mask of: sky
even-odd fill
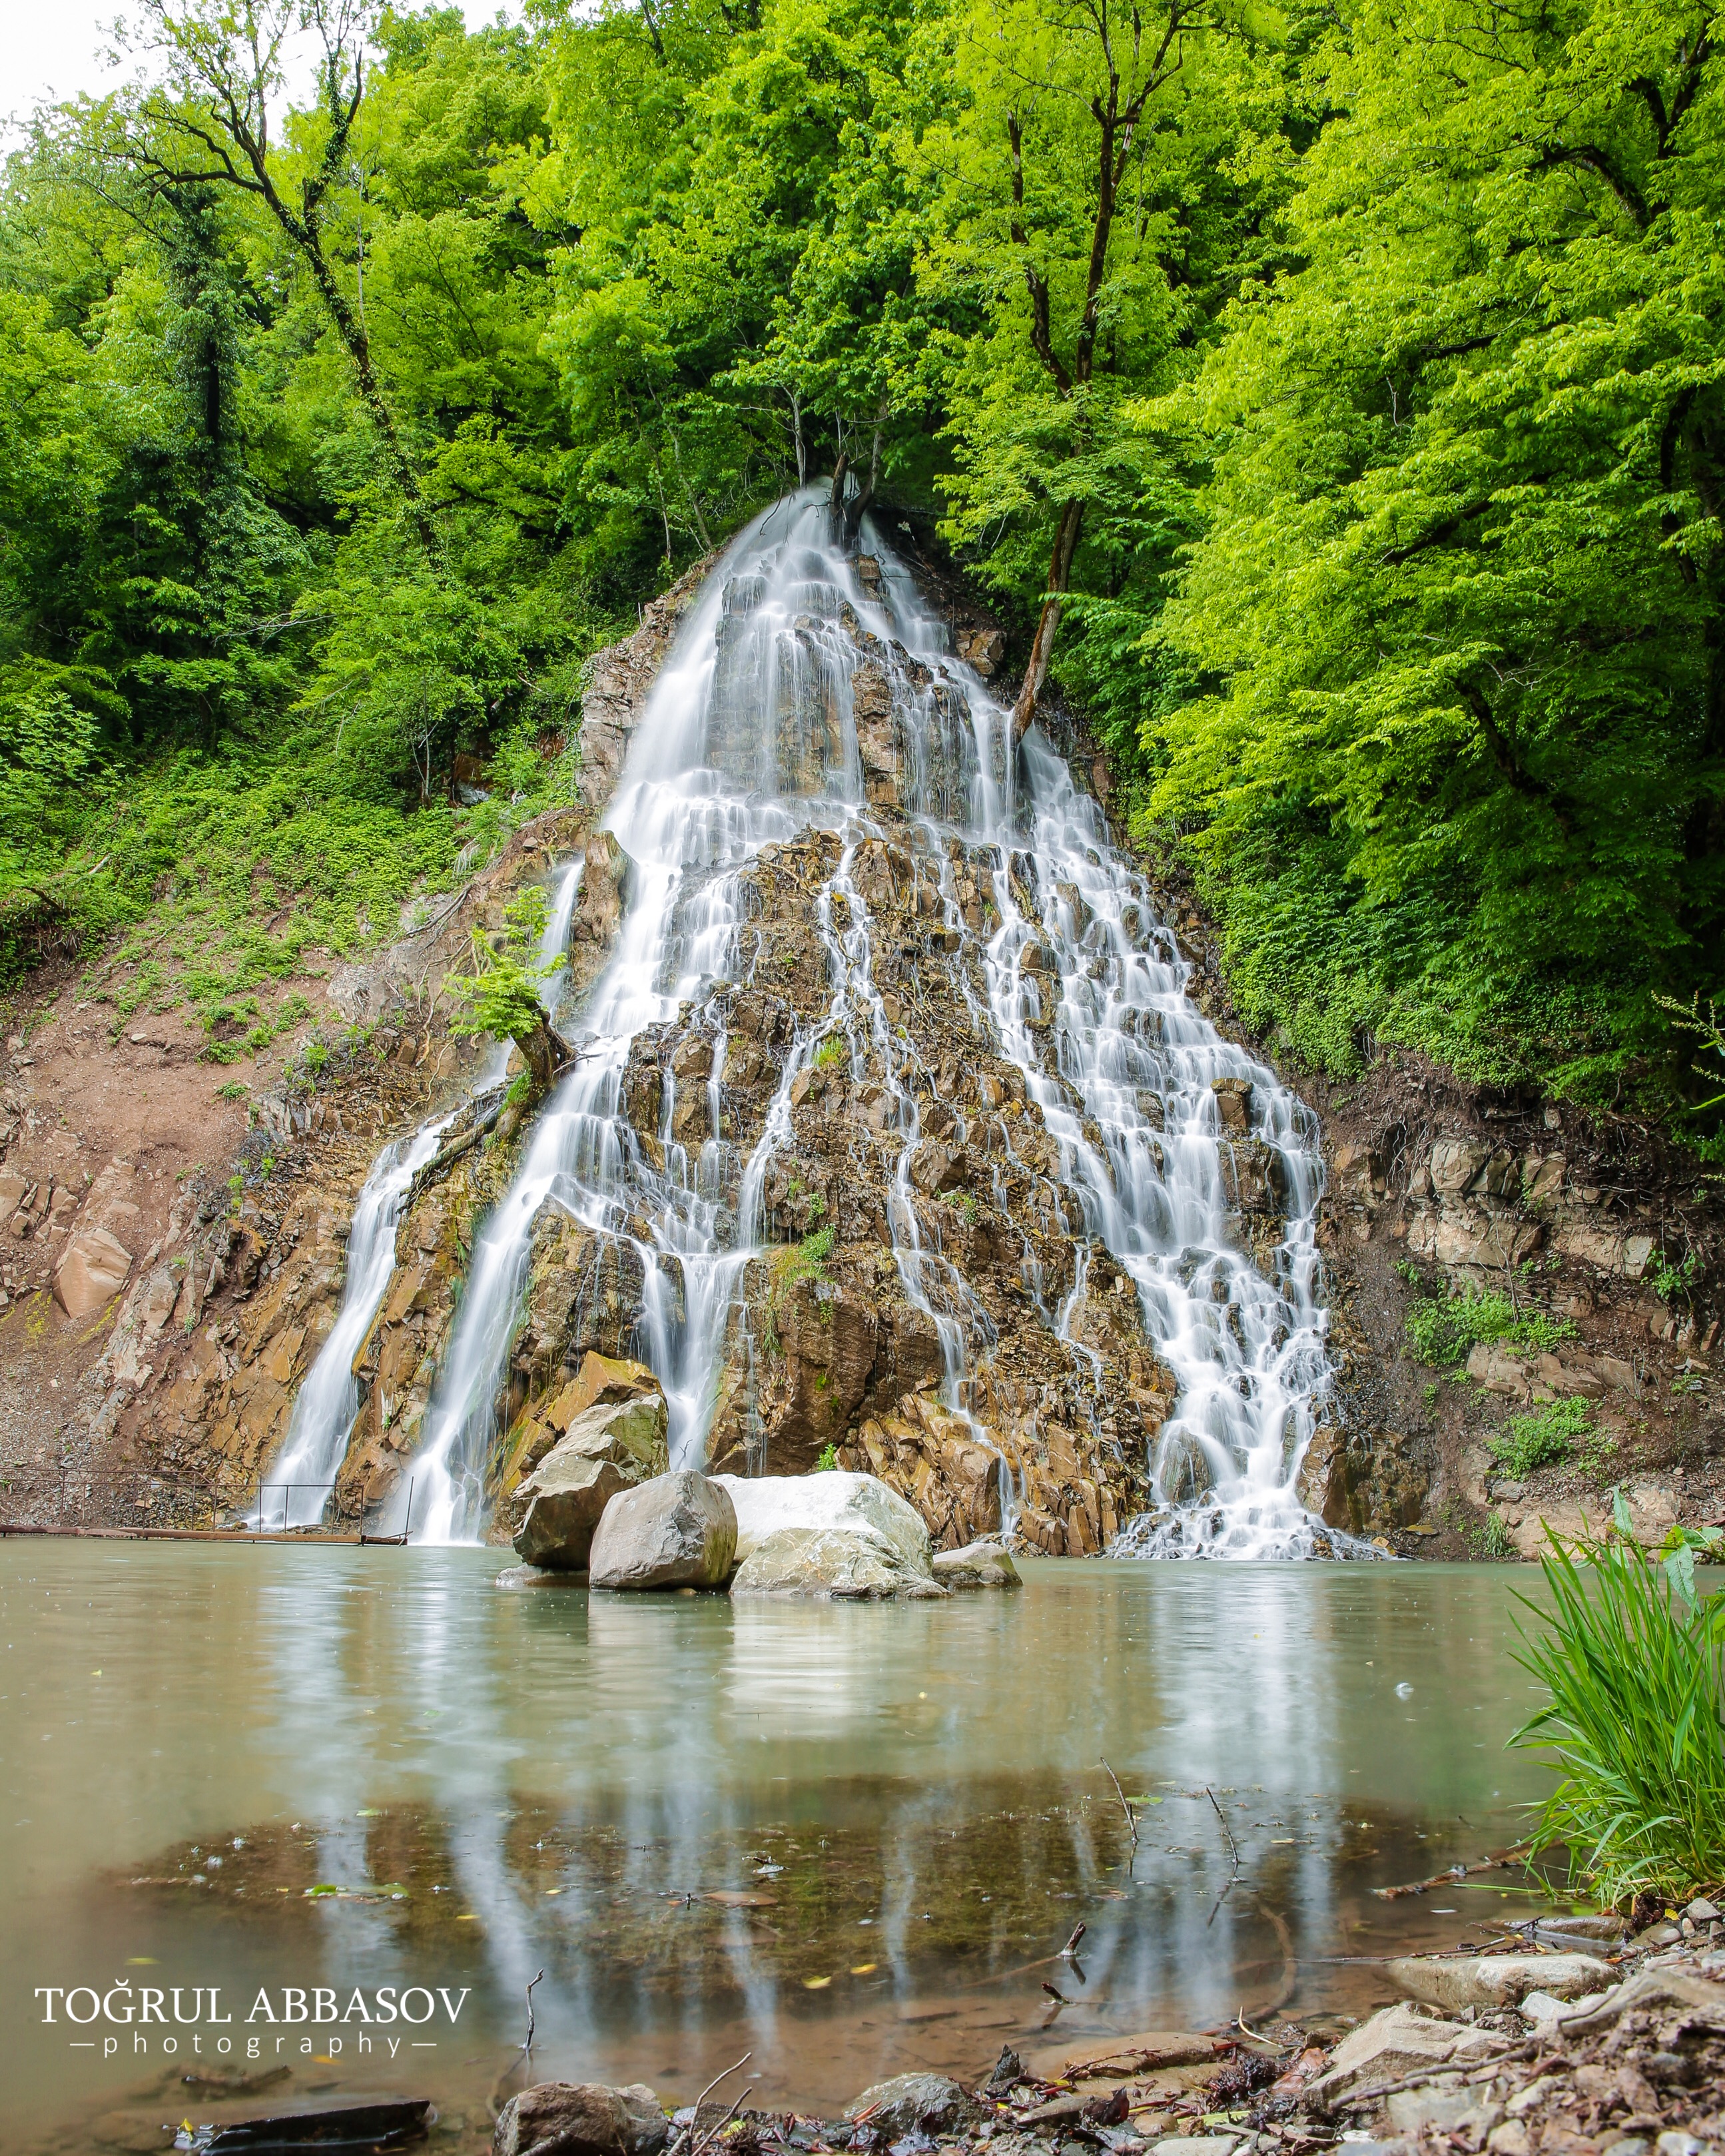
[[[127,0],[0,0],[0,120],[23,118],[40,100],[69,97],[85,91],[100,95],[126,78],[104,67],[101,54],[112,43],[106,28],[116,16],[139,13]],[[500,0],[459,0],[470,25],[490,20],[499,10]],[[521,11],[515,0],[509,0],[501,11],[517,20]]]

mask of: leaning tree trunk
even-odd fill
[[[1046,591],[1023,683],[1013,714],[1014,742],[1020,740],[1034,720],[1045,679],[1083,521],[1085,506],[1081,500],[1071,499],[1064,505],[1056,531]]]
[[[542,1010],[532,1029],[517,1034],[514,1038],[530,1072],[533,1097],[536,1098],[548,1091],[558,1074],[570,1060],[570,1049],[552,1027],[547,1015]]]

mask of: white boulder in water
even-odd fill
[[[712,1478],[728,1492],[737,1517],[737,1558],[745,1563],[767,1537],[791,1529],[845,1532],[872,1540],[908,1569],[932,1577],[931,1543],[926,1522],[905,1498],[875,1476],[857,1472],[829,1470],[800,1476],[745,1477],[723,1475]]]
[[[947,1592],[927,1569],[914,1567],[873,1536],[837,1529],[791,1527],[776,1530],[757,1543],[731,1581],[733,1598],[762,1597],[855,1601],[864,1600],[946,1599]]]

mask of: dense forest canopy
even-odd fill
[[[1047,679],[1090,719],[1139,839],[1183,855],[1221,923],[1241,1009],[1291,1056],[1343,1072],[1385,1040],[1423,1048],[1471,1075],[1681,1113],[1692,1043],[1675,1012],[1725,988],[1725,100],[1710,6],[1646,0],[1354,0],[1277,8],[1240,0],[601,0],[469,33],[455,10],[376,11],[359,0],[142,0],[131,87],[35,114],[6,167],[0,232],[0,957],[12,978],[53,942],[120,937],[131,1001],[186,1008],[215,1033],[307,946],[353,947],[573,783],[584,663],[649,597],[786,486],[846,467],[852,500],[928,517],[1017,627],[1026,721]],[[305,35],[319,57],[316,97],[285,100],[282,58]],[[458,752],[485,757],[490,796],[463,805]]]

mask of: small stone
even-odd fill
[[[1695,2136],[1686,2132],[1673,2130],[1661,2133],[1656,2143],[1659,2156],[1707,2156],[1707,2144]]]
[[[949,1589],[1019,1589],[1023,1582],[1009,1553],[1001,1543],[983,1539],[952,1551],[939,1551],[933,1554],[932,1567],[935,1580]]]
[[[1690,1902],[1682,1913],[1698,1927],[1720,1921],[1722,1912],[1707,1898],[1699,1897]]]
[[[547,2082],[512,2097],[499,2113],[492,2143],[493,2156],[526,2156],[527,2151],[541,2148],[555,2149],[559,2156],[632,2156],[629,2115],[618,2092],[603,2085]]]
[[[914,2132],[927,2133],[964,2127],[976,2118],[980,2108],[957,2082],[936,2072],[902,2074],[866,2089],[845,2112],[846,2120],[865,2124],[885,2135],[895,2137]]]

